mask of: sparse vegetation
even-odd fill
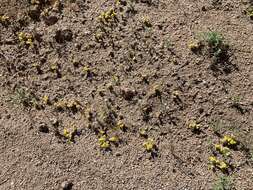
[[[211,56],[212,56],[216,59],[222,59],[225,55],[226,57],[229,46],[224,41],[224,37],[220,34],[216,32],[210,31],[212,32],[207,32],[202,34],[202,37],[204,44],[205,42],[208,47],[208,50]]]
[[[252,18],[253,20],[253,6],[252,6],[248,7],[248,9],[246,11],[247,16],[249,16],[251,20]]]
[[[188,127],[194,132],[199,131],[201,127],[201,125],[196,122],[198,121],[195,120],[193,120],[189,122],[189,126]]]
[[[229,165],[224,161],[220,160],[214,156],[210,156],[209,159],[211,166],[212,169],[217,168],[221,170],[223,172],[227,172],[229,168]]]
[[[230,155],[230,149],[226,147],[224,147],[220,144],[215,144],[215,149],[221,154],[226,157]]]
[[[0,15],[0,23],[4,25],[7,25],[9,23],[9,19],[10,19],[8,16],[4,15]]]
[[[147,152],[151,152],[155,150],[156,144],[155,146],[155,141],[152,139],[150,138],[146,140],[143,144],[144,147]]]
[[[234,0],[188,1],[130,0],[89,1],[81,0],[31,0],[27,1],[3,0],[0,11],[0,122],[1,166],[0,189],[72,189],[122,189],[208,189],[219,190],[250,189],[253,185],[249,175],[253,172],[252,121],[252,63],[252,35],[253,1],[246,0],[238,3]],[[39,175],[34,174],[39,170]]]
[[[33,35],[28,33],[21,32],[19,33],[18,34],[18,38],[21,44],[23,45],[23,44],[31,46],[33,46],[33,40],[34,42],[33,37]]]
[[[68,143],[74,142],[74,137],[77,133],[77,128],[74,126],[70,127],[69,129],[65,128],[64,127],[63,133],[63,137],[67,140],[67,144]]]
[[[10,101],[14,104],[18,105],[22,105],[22,106],[27,108],[30,107],[30,108],[33,107],[38,108],[39,106],[38,98],[31,92],[29,90],[22,87],[19,87],[15,89],[14,94],[10,97]]]
[[[213,190],[232,190],[232,184],[230,178],[226,176],[221,176],[215,183],[212,189]]]
[[[224,145],[231,146],[235,146],[238,144],[238,140],[237,142],[234,137],[226,135],[225,135],[221,141]]]

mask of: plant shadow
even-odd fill
[[[231,60],[231,54],[227,53],[229,52],[225,52],[220,55],[221,56],[215,57],[214,56],[213,61],[211,65],[210,64],[210,69],[213,71],[215,76],[219,74],[225,74],[227,75],[233,72],[234,71],[238,71],[239,69],[236,64],[233,64]]]

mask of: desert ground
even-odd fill
[[[0,190],[7,190],[240,190],[253,190],[253,0],[65,0],[1,0],[0,7]]]

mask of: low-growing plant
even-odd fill
[[[108,139],[108,140],[113,143],[118,143],[120,140],[118,136],[116,135],[111,137]]]
[[[37,5],[41,4],[41,0],[32,0],[29,2],[33,5]]]
[[[241,114],[245,114],[248,110],[249,109],[245,108],[241,102],[242,102],[242,97],[239,95],[235,96],[232,96],[231,99],[232,103],[231,101],[231,107],[232,107],[238,110]]]
[[[212,188],[212,190],[231,190],[232,188],[232,184],[230,178],[226,176],[221,176],[215,183]]]
[[[140,128],[139,131],[140,136],[147,138],[148,136],[147,132],[147,128]]]
[[[250,19],[253,19],[253,6],[249,6],[251,7],[248,7],[246,11],[246,15],[250,17]]]
[[[205,44],[206,42],[209,48],[209,53],[213,56],[218,59],[221,58],[227,54],[228,46],[228,44],[225,44],[224,39],[224,37],[220,34],[216,32],[210,31],[212,32],[207,32],[202,34]]]
[[[9,18],[10,19],[8,16],[4,15],[0,15],[0,23],[6,26],[9,22]]]
[[[233,136],[225,135],[221,141],[225,146],[235,146],[239,143]]]
[[[224,122],[221,120],[213,120],[210,124],[211,128],[212,128],[214,133],[220,136],[225,126],[224,127]]]
[[[220,160],[214,156],[210,156],[209,159],[211,166],[212,169],[217,168],[221,170],[223,172],[227,172],[229,168],[229,164],[224,161]]]
[[[18,38],[21,44],[23,45],[23,44],[31,46],[33,46],[33,43],[34,39],[33,35],[28,33],[27,33],[22,32],[18,33]]]
[[[60,111],[67,110],[69,110],[73,112],[76,112],[82,108],[82,105],[76,100],[67,100],[61,99],[63,100],[60,100],[56,102],[53,104],[56,109]]]
[[[101,32],[97,31],[94,36],[96,41],[99,42],[103,42],[104,38],[104,34]]]
[[[143,143],[143,145],[144,147],[147,152],[153,152],[154,151],[156,147],[155,142],[153,139],[149,138]]]
[[[142,22],[144,26],[149,28],[153,26],[152,25],[149,17],[146,16],[142,18]]]
[[[168,50],[171,50],[173,46],[173,45],[170,39],[169,38],[165,38],[167,39],[164,39],[163,45],[163,49],[164,48]]]
[[[33,93],[28,90],[24,88],[23,88],[19,87],[21,88],[16,88],[13,95],[10,97],[10,101],[15,104],[24,106],[25,107],[33,107],[37,108],[40,107],[38,103],[38,101],[37,97]]]
[[[73,125],[70,129],[64,128],[63,132],[63,136],[66,140],[67,138],[67,143],[75,142],[74,141],[74,137],[77,133],[77,128],[74,126]]]
[[[50,101],[49,96],[45,95],[42,97],[42,100],[43,104],[48,105],[50,104]]]
[[[156,97],[161,97],[162,92],[162,88],[160,84],[156,84],[153,86],[152,87],[149,91],[147,95],[149,98]]]
[[[196,122],[198,121],[194,120],[191,120],[189,123],[188,127],[194,132],[199,131],[201,127],[201,125]]]
[[[114,22],[117,21],[117,15],[114,8],[109,9],[108,11],[102,12],[98,18],[101,23],[105,24],[110,22]]]
[[[100,147],[100,148],[105,149],[109,149],[110,147],[110,140],[109,142],[108,138],[106,134],[104,135],[103,135],[98,139]]]
[[[217,151],[221,154],[226,157],[230,155],[230,149],[227,147],[222,146],[224,145],[219,144],[215,144],[215,150]]]
[[[200,50],[202,45],[201,44],[199,41],[193,41],[189,43],[188,46],[188,47],[191,51],[196,52]]]
[[[233,96],[232,95],[231,100],[233,104],[234,105],[239,105],[242,99],[243,98],[239,95],[237,96]]]
[[[119,120],[116,124],[115,129],[119,129],[123,131],[126,131],[127,130],[127,126],[125,124],[122,120]]]
[[[86,78],[90,78],[91,77],[95,74],[95,72],[92,68],[85,66],[82,68],[82,75],[86,77]]]

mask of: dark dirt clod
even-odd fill
[[[48,26],[56,24],[58,20],[58,17],[57,16],[49,15],[51,16],[47,16],[43,17],[43,19],[46,25],[50,25]],[[72,36],[67,36],[67,39],[64,40],[70,41],[72,38]],[[59,43],[61,42],[56,41]],[[67,40],[68,39],[70,40]]]
[[[38,130],[43,133],[49,133],[49,129],[45,124],[41,124],[43,125],[40,125]]]
[[[121,90],[120,90],[122,95],[125,100],[132,100],[137,94],[136,90],[128,88],[121,88]]]
[[[69,29],[63,29],[65,30],[60,30],[56,31],[55,37],[56,41],[56,42],[61,43],[63,43],[67,41],[71,41],[73,37],[73,34],[71,30]]]

